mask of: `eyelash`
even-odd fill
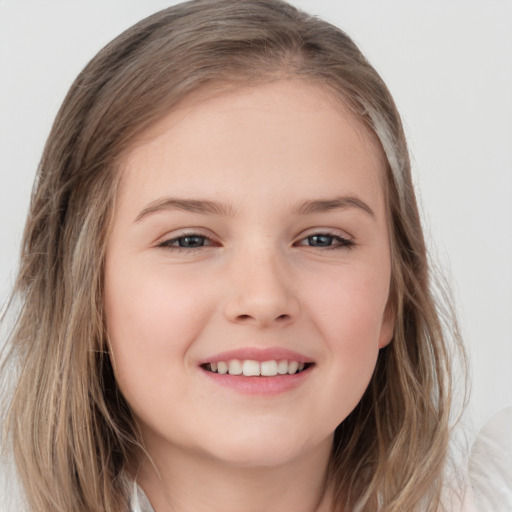
[[[188,251],[195,251],[201,249],[205,247],[218,246],[212,239],[204,235],[191,232],[193,233],[185,233],[177,237],[172,238],[167,240],[164,240],[157,245],[157,247],[185,252]],[[178,242],[188,238],[192,238],[201,239],[208,242],[207,244],[200,245],[189,247],[177,245],[171,245]]]
[[[356,245],[353,240],[325,231],[327,232],[319,232],[309,235],[294,243],[293,246],[298,246],[309,247],[326,250],[345,249],[351,249]],[[185,233],[179,236],[160,242],[156,247],[172,250],[184,252],[200,250],[205,247],[213,247],[221,245],[216,243],[210,238],[201,234],[190,232],[192,233]],[[310,241],[316,237],[325,237],[331,239],[331,245],[320,245],[318,246],[302,244],[301,242]],[[191,246],[189,247],[177,245],[172,245],[188,238],[201,239],[202,243],[201,245]],[[334,246],[332,242],[336,242]]]
[[[345,249],[350,249],[354,247],[356,243],[352,240],[329,232],[317,232],[319,233],[314,233],[303,238],[299,241],[299,243],[295,243],[294,246],[304,246],[322,249],[326,250]],[[300,243],[315,238],[316,237],[325,237],[331,239],[331,245],[321,245],[319,246],[303,245]],[[332,242],[337,242],[333,246]]]

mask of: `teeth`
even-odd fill
[[[211,363],[206,368],[214,373],[235,375],[254,376],[271,376],[292,374],[299,373],[305,369],[305,363],[296,361],[278,360],[272,360],[261,362],[253,360],[240,360],[234,359],[227,361],[219,361],[216,363]]]
[[[288,374],[288,361],[284,360],[280,361],[279,361],[277,365],[277,373],[281,375]]]
[[[259,376],[260,374],[260,365],[257,361],[249,360],[245,360],[243,363],[243,374],[246,376]]]
[[[266,361],[261,363],[261,375],[266,376],[274,376],[278,374],[277,370],[278,364],[276,361],[272,360],[270,361]]]
[[[290,374],[294,374],[297,372],[299,363],[296,361],[290,361],[288,364],[288,373]]]
[[[238,360],[230,360],[228,364],[228,373],[231,375],[238,375],[242,374],[242,363]]]

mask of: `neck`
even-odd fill
[[[332,439],[328,439],[324,444],[310,453],[304,453],[297,459],[276,466],[256,467],[230,464],[201,454],[187,452],[176,447],[166,456],[158,455],[153,457],[153,462],[144,462],[136,479],[147,495],[156,512],[238,512],[242,510],[248,512],[270,512],[286,510],[297,512],[330,512],[330,495],[326,487],[326,474]]]

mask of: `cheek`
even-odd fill
[[[134,272],[123,272],[123,268],[115,267],[106,271],[105,298],[107,324],[117,377],[120,382],[131,380],[145,369],[150,368],[155,370],[139,377],[146,379],[157,378],[160,368],[166,372],[172,371],[172,366],[183,360],[189,347],[200,331],[203,321],[200,315],[206,315],[205,308],[201,308],[198,302],[202,294],[194,293],[187,278],[174,276],[169,280],[161,268],[159,272],[144,271],[143,267]]]
[[[161,411],[165,418],[171,421],[171,416],[166,416],[164,404],[182,399],[190,405],[194,400],[186,380],[182,378],[187,369],[189,348],[197,337],[208,316],[207,304],[201,303],[201,293],[194,293],[195,287],[191,285],[191,278],[182,272],[178,277],[175,272],[170,275],[169,269],[140,266],[135,270],[127,266],[124,270],[119,261],[111,267],[107,266],[105,278],[105,301],[107,324],[115,376],[120,389],[136,415],[145,424],[152,425],[155,419],[153,411]]]
[[[362,272],[352,269],[352,271],[317,284],[316,292],[310,294],[310,307],[316,327],[322,334],[328,349],[328,359],[326,363],[333,370],[327,373],[332,378],[330,389],[334,391],[330,399],[344,408],[341,416],[348,414],[361,398],[373,374],[379,351],[379,342],[388,295],[388,282],[386,273]]]
[[[370,272],[360,272],[356,269],[349,269],[348,271],[327,279],[322,282],[317,281],[313,292],[309,294],[308,301],[321,330],[334,346],[351,344],[357,353],[359,348],[363,350],[365,346],[377,348],[389,292],[389,281],[386,273]]]

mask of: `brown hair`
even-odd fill
[[[128,405],[117,389],[108,354],[103,306],[103,260],[119,175],[119,163],[136,137],[193,91],[210,86],[255,85],[284,77],[313,82],[338,97],[378,137],[388,161],[386,185],[392,250],[392,305],[397,318],[393,341],[380,352],[372,381],[358,406],[337,429],[328,473],[335,491],[335,509],[392,511],[439,510],[448,443],[451,400],[450,358],[442,317],[457,341],[458,335],[448,313],[443,317],[433,293],[426,252],[411,177],[407,146],[398,111],[383,81],[344,32],[279,0],[199,0],[180,4],[153,15],[130,28],[101,50],[79,75],[65,99],[54,124],[41,160],[24,235],[20,270],[13,296],[21,309],[10,338],[10,352],[3,367],[16,366],[17,381],[9,407],[6,428],[18,471],[32,511],[118,512],[128,503],[124,477],[140,453],[140,439]]]

